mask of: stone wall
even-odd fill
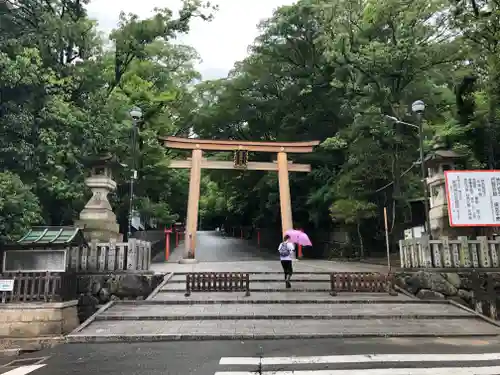
[[[82,275],[78,277],[78,315],[80,322],[84,321],[97,311],[98,306],[113,300],[143,300],[162,282],[164,275],[144,274],[135,273],[127,274],[104,274]]]
[[[473,299],[473,293],[470,287],[470,280],[467,272],[444,273],[436,272],[419,271],[417,272],[400,272],[395,274],[395,283],[403,289],[421,299],[446,299],[454,301],[475,310],[475,305]],[[494,273],[496,297],[496,303],[499,307],[500,297],[500,272]],[[485,314],[487,307],[483,307]]]
[[[12,338],[35,338],[43,336],[59,336],[69,333],[79,325],[77,313],[77,301],[45,303],[43,302],[19,303],[14,303],[0,304],[0,336]]]

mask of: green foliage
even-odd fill
[[[169,161],[178,154],[164,149],[157,141],[157,134],[187,136],[192,131],[203,138],[266,141],[289,141],[320,140],[321,144],[312,155],[290,155],[294,162],[311,164],[311,174],[290,174],[294,225],[305,228],[316,242],[328,241],[333,225],[356,233],[360,248],[383,248],[383,221],[378,214],[385,206],[390,213],[392,241],[398,240],[412,217],[409,202],[423,194],[418,168],[419,144],[417,130],[387,120],[390,115],[412,124],[411,102],[420,99],[426,103],[424,126],[424,152],[430,151],[436,136],[446,139],[452,148],[466,155],[468,168],[498,167],[500,148],[496,145],[500,131],[500,62],[499,5],[497,0],[446,0],[384,1],[304,0],[280,8],[260,25],[260,34],[251,47],[249,57],[237,63],[227,78],[194,84],[200,77],[193,67],[199,56],[191,47],[170,43],[177,35],[188,32],[191,18],[211,19],[212,6],[196,0],[186,0],[177,18],[169,9],[158,9],[150,19],[121,14],[119,27],[109,36],[114,48],[104,48],[109,41],[101,39],[85,11],[86,1],[0,1],[0,165],[14,175],[38,197],[41,217],[46,224],[70,224],[87,200],[81,157],[110,151],[127,167],[117,172],[118,192],[111,198],[122,225],[128,213],[128,180],[134,165],[138,171],[136,208],[163,226],[185,218],[189,173],[169,169]],[[281,229],[277,174],[252,171],[210,171],[202,180],[200,211],[202,225],[214,227],[224,223]],[[136,150],[131,149],[132,123],[127,111],[137,105],[144,113],[137,129],[139,144]],[[20,228],[35,220],[18,217],[10,226]],[[250,161],[269,161],[269,155],[249,153]],[[231,154],[205,155],[231,161]]]
[[[0,245],[8,242],[25,233],[30,226],[38,223],[41,219],[39,202],[35,194],[31,191],[30,187],[23,184],[19,176],[9,172],[2,172],[0,175]]]
[[[376,214],[377,205],[366,201],[362,201],[351,199],[339,199],[332,204],[330,208],[330,212],[331,216],[334,221],[339,221],[344,222],[347,224],[357,224],[363,220],[373,218]]]
[[[198,55],[189,47],[169,42],[178,35],[187,32],[192,17],[210,18],[211,7],[196,0],[186,0],[177,18],[167,9],[158,10],[151,18],[140,20],[135,15],[121,16],[119,25],[108,40],[100,39],[94,22],[88,18],[85,8],[88,1],[29,0],[0,2],[0,135],[0,166],[18,177],[6,194],[22,187],[21,181],[28,186],[35,197],[26,195],[26,212],[23,217],[16,209],[10,216],[5,210],[1,210],[2,229],[8,235],[19,234],[19,229],[39,219],[47,225],[72,224],[88,198],[88,191],[84,184],[86,171],[82,163],[83,158],[111,151],[126,168],[115,173],[118,186],[117,194],[111,197],[123,231],[128,218],[128,183],[133,167],[139,171],[135,191],[135,207],[147,218],[154,218],[159,225],[169,225],[180,216],[185,215],[187,173],[168,170],[168,157],[156,138],[160,134],[171,134],[186,128],[195,103],[190,87],[199,74],[193,69]],[[133,106],[140,106],[144,114],[139,124],[137,150],[133,153],[131,144],[132,122],[128,113]],[[108,48],[110,40],[113,48]]]
[[[250,56],[237,64],[228,79],[201,83],[197,88],[200,106],[194,123],[196,132],[204,137],[276,141],[321,140],[321,145],[313,155],[292,157],[295,162],[311,163],[313,171],[307,175],[291,175],[294,226],[307,228],[316,241],[327,240],[332,225],[354,230],[362,247],[364,236],[370,247],[383,248],[383,219],[377,213],[388,207],[392,239],[397,242],[412,216],[409,201],[422,196],[421,176],[415,162],[419,159],[418,134],[414,128],[392,123],[385,116],[393,116],[410,123],[417,121],[411,113],[411,102],[420,99],[426,103],[424,130],[424,152],[430,151],[435,136],[446,138],[452,148],[464,154],[469,167],[481,167],[500,158],[500,151],[494,142],[499,128],[498,46],[498,1],[484,1],[477,5],[475,1],[418,0],[411,2],[394,1],[301,0],[294,5],[278,8],[272,18],[261,23],[261,34],[253,44]],[[230,222],[280,228],[278,189],[275,175],[246,172],[232,178],[215,170],[209,175],[230,203],[227,209]],[[266,155],[250,155],[251,160],[266,160]]]

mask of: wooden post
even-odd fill
[[[392,272],[391,271],[390,251],[389,238],[388,219],[387,213],[387,209],[388,208],[384,207],[384,223],[385,227],[386,247],[387,256],[388,268],[388,273]],[[403,263],[402,260],[401,258],[401,263]],[[403,264],[402,267],[404,267]]]
[[[201,149],[194,149],[192,152],[190,175],[189,194],[188,202],[187,219],[186,227],[187,235],[185,239],[185,247],[183,257],[183,259],[194,259],[195,257],[196,235],[197,231],[198,215],[200,192],[201,171],[202,151]]]
[[[165,261],[168,261],[170,253],[170,234],[172,233],[172,229],[167,229],[165,228],[164,232],[166,237],[165,252]]]
[[[302,245],[300,244],[298,244],[298,247],[297,258],[302,258],[303,256]],[[302,232],[303,232],[303,229],[301,228],[297,229]]]
[[[280,152],[277,154],[278,174],[279,185],[280,201],[281,216],[282,226],[282,234],[284,235],[286,231],[293,228],[290,191],[289,183],[288,166],[287,156],[286,152]]]

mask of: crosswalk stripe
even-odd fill
[[[4,373],[1,375],[25,375],[30,373],[40,368],[45,366],[45,364],[40,364],[38,365],[33,365],[21,366],[19,367]]]
[[[472,367],[432,368],[397,368],[375,369],[361,369],[339,370],[311,370],[279,371],[263,371],[258,373],[262,375],[495,375],[500,374],[500,366],[493,366],[491,367]],[[241,372],[239,371],[217,372],[214,375],[255,375],[256,371]]]
[[[219,365],[282,365],[305,364],[347,363],[361,363],[384,362],[441,362],[460,361],[464,362],[469,361],[483,361],[500,360],[500,353],[479,353],[475,354],[381,354],[349,355],[318,356],[276,357],[221,357]]]

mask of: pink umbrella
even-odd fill
[[[291,243],[292,242],[299,244],[297,245],[306,246],[312,246],[312,244],[307,234],[303,232],[298,230],[290,229],[285,232],[286,235],[290,236]]]

